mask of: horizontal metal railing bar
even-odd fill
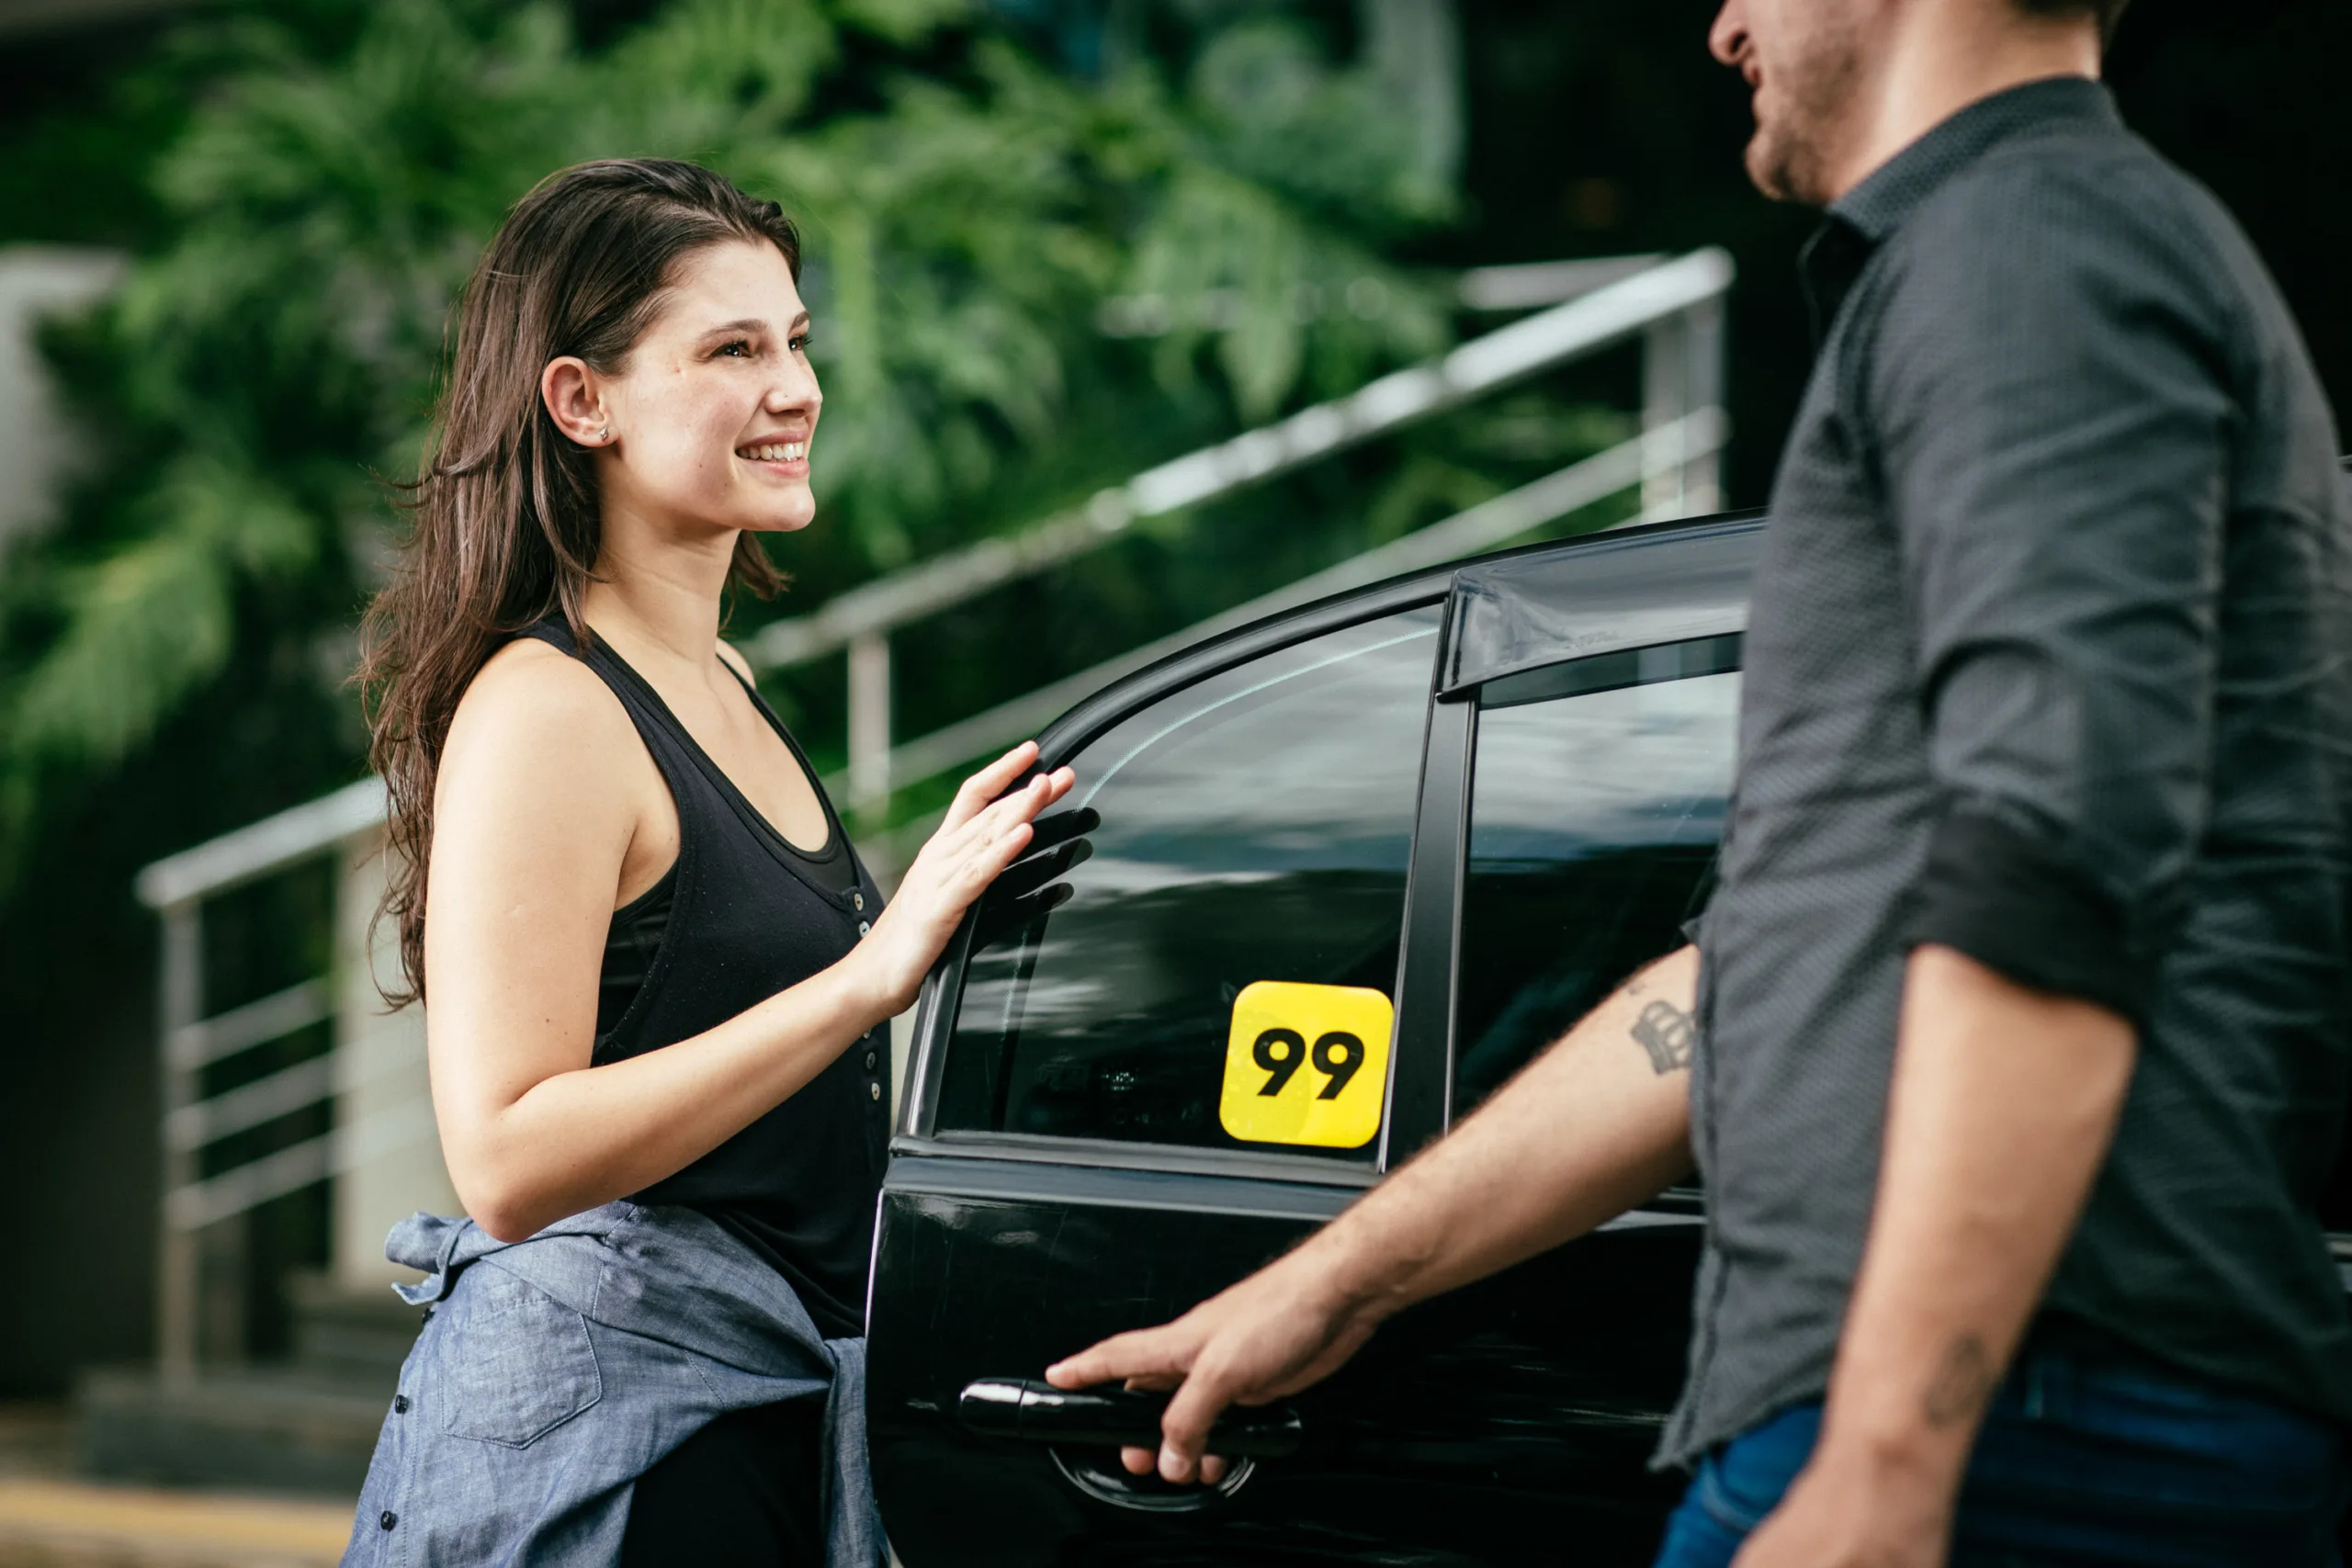
[[[420,1097],[371,1116],[353,1128],[337,1130],[289,1146],[252,1162],[170,1191],[164,1202],[164,1221],[173,1231],[195,1231],[432,1136],[435,1127],[430,1100]]]
[[[135,885],[139,898],[159,910],[230,889],[305,860],[383,820],[386,808],[381,781],[372,777],[153,863],[139,873]]]
[[[380,1034],[368,1034],[322,1055],[206,1100],[176,1109],[165,1117],[164,1132],[167,1147],[189,1151],[413,1066],[416,1047],[412,1037],[401,1033],[389,1042]]]
[[[1720,409],[1704,409],[1456,514],[1165,637],[891,750],[888,775],[895,788],[916,783],[1034,733],[1078,701],[1129,672],[1221,633],[1299,604],[1496,547],[1532,528],[1638,485],[1650,474],[1720,451],[1728,438],[1728,420]],[[831,792],[845,788],[846,773],[830,775],[822,782]]]
[[[168,1065],[175,1069],[191,1070],[327,1019],[334,1013],[333,987],[325,977],[315,977],[233,1010],[174,1031],[168,1041]]]
[[[1454,290],[1462,306],[1470,310],[1497,311],[1539,308],[1562,303],[1668,259],[1662,252],[1544,262],[1505,264],[1471,268],[1457,275]],[[1220,287],[1182,297],[1148,293],[1105,298],[1097,312],[1097,330],[1110,337],[1159,337],[1186,329],[1225,330],[1241,322],[1246,300],[1241,290]],[[1385,286],[1365,277],[1343,289],[1319,291],[1294,300],[1294,316],[1302,321],[1340,313],[1359,313],[1358,288],[1369,285],[1374,300],[1385,300]]]
[[[1204,503],[1464,402],[1567,360],[1590,355],[1725,293],[1735,274],[1728,254],[1710,247],[1654,266],[1464,344],[1439,359],[1377,378],[1354,393],[1149,469],[1093,497],[1084,507],[1013,536],[980,542],[840,594],[810,615],[773,622],[750,640],[743,650],[755,665],[774,670],[807,661],[844,646],[860,636],[888,631],[1092,549],[1119,536],[1135,521]]]
[[[284,1148],[262,1158],[168,1192],[164,1204],[164,1221],[170,1228],[179,1231],[197,1230],[327,1178],[333,1171],[335,1137],[330,1133]]]
[[[1458,281],[1459,297],[1465,307],[1474,310],[1495,311],[1546,307],[1572,300],[1668,260],[1663,253],[1546,262],[1509,264],[1472,268],[1462,274]]]
[[[166,1146],[179,1152],[194,1151],[235,1133],[244,1131],[333,1098],[337,1089],[337,1061],[334,1052],[277,1071],[212,1098],[173,1110],[164,1119],[164,1134]]]

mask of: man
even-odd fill
[[[1277,1399],[1329,1374],[1396,1309],[1562,1243],[1699,1168],[1710,1203],[1688,1383],[1659,1456],[1700,1470],[1668,1530],[1661,1564],[1788,1568],[1964,1562],[2332,1563],[2352,1400],[2352,1322],[2313,1208],[2333,1161],[2351,1052],[2352,532],[2330,416],[2292,324],[2252,251],[2217,204],[2121,128],[2097,71],[2123,0],[1727,0],[1710,41],[1755,93],[1748,171],[1767,195],[1829,208],[1804,264],[1821,356],[1781,465],[1748,634],[1739,777],[1713,897],[1689,948],[1640,974],[1463,1126],[1293,1254],[1166,1326],[1117,1337],[1050,1370],[1057,1383],[1173,1387],[1158,1467],[1171,1481],[1216,1472],[1203,1438],[1224,1405]],[[1661,1002],[1696,1017],[1696,1062],[1661,1074],[1632,1032]]]

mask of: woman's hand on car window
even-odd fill
[[[853,955],[885,1017],[895,1016],[912,1003],[922,982],[970,905],[1032,842],[1034,818],[1069,791],[1075,777],[1067,767],[1036,776],[1018,791],[1003,793],[1037,758],[1035,743],[1024,742],[964,782],[938,829],[907,869],[896,895]]]

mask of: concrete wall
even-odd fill
[[[116,253],[49,246],[0,247],[0,547],[20,532],[41,525],[51,514],[57,484],[72,471],[80,446],[64,422],[36,347],[35,333],[43,315],[89,304],[115,287],[126,264]]]
[[[194,7],[197,0],[0,0],[0,38],[44,33],[66,33]]]
[[[382,886],[381,837],[370,833],[345,845],[337,904],[336,1031],[339,1051],[337,1126],[343,1141],[334,1189],[332,1269],[336,1285],[361,1291],[418,1277],[384,1260],[383,1239],[392,1224],[419,1210],[446,1214],[462,1212],[442,1162],[427,1079],[424,1012],[420,1004],[392,1012],[382,1000],[376,982],[390,983],[398,974],[397,945],[389,921],[379,926],[371,946],[368,929]]]

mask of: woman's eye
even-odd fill
[[[810,345],[811,333],[804,333],[793,337],[788,344],[794,353],[806,353]]]
[[[748,341],[740,339],[726,343],[718,351],[719,355],[740,357],[750,357],[752,352],[752,346]]]

